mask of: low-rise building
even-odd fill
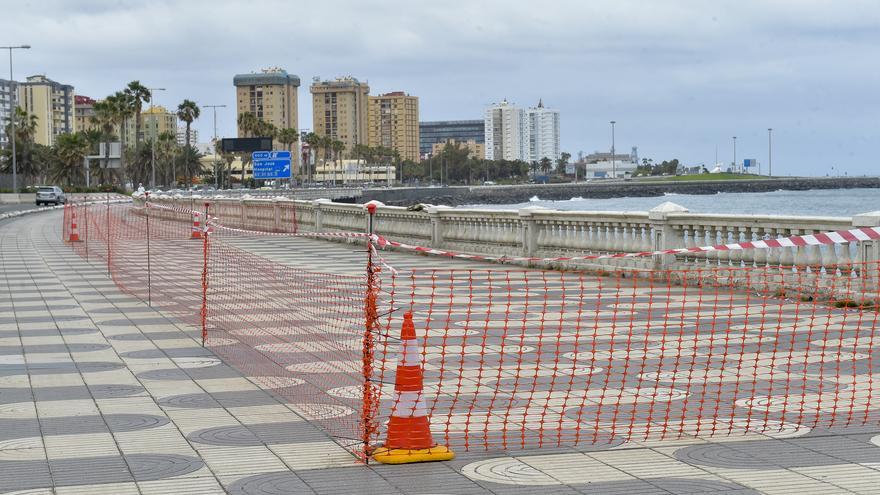
[[[458,146],[469,150],[468,158],[482,159],[485,155],[485,147],[484,143],[479,143],[472,139],[465,141],[458,141],[454,139],[450,139],[445,142],[440,142],[432,144],[431,153],[432,156],[436,155],[442,152],[447,145]]]
[[[476,143],[483,145],[485,142],[485,122],[482,120],[456,120],[452,121],[428,121],[419,123],[419,151],[422,158],[428,158],[432,152],[434,143],[444,143],[450,140],[454,140],[458,142],[466,142],[472,140]]]
[[[94,106],[97,101],[85,95],[75,95],[74,124],[74,132],[83,132],[91,130],[95,130],[100,127],[91,121],[95,114]]]
[[[332,183],[362,183],[367,182],[390,183],[395,179],[396,171],[394,165],[374,164],[367,164],[362,160],[345,159],[322,162],[316,165],[313,178],[315,182]]]

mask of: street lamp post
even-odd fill
[[[737,137],[733,136],[732,138],[733,142],[733,170],[732,170],[735,174],[737,165],[736,156],[736,141]]]
[[[16,112],[15,99],[13,92],[15,85],[13,75],[13,60],[12,53],[14,49],[30,49],[31,45],[20,45],[18,46],[4,46],[0,48],[9,50],[10,85],[10,112],[11,134],[8,138],[11,142],[12,160],[12,173],[13,177],[12,188],[13,194],[18,193],[17,182],[17,170],[16,147],[15,112]]]
[[[154,93],[157,91],[165,91],[165,88],[147,88],[150,92],[150,106],[151,114],[154,120],[155,132],[152,137],[151,148],[151,181],[150,186],[151,190],[155,190],[156,184],[155,153],[156,149],[156,142],[158,138],[158,118],[153,111],[155,100]]]
[[[615,142],[615,127],[616,121],[610,121],[612,134],[612,145],[611,149],[612,161],[612,178],[616,180],[616,175]]]
[[[226,108],[225,104],[220,105],[202,105],[203,108],[211,108],[213,111],[213,134],[214,150],[212,151],[214,158],[214,167],[215,189],[219,188],[218,187],[218,169],[216,157],[217,133],[217,121],[216,108]]]
[[[772,176],[772,128],[768,128],[768,166],[769,170],[768,173],[771,178]]]

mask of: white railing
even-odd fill
[[[435,248],[480,254],[543,257],[651,251],[673,248],[713,245],[851,229],[855,226],[874,226],[880,223],[880,212],[850,217],[815,217],[760,215],[732,215],[691,213],[676,204],[665,203],[648,212],[590,212],[560,211],[530,207],[517,210],[487,210],[428,207],[419,211],[411,211],[404,207],[378,206],[374,222],[375,232],[393,240]],[[209,201],[212,215],[228,226],[258,230],[291,231],[294,217],[299,231],[343,232],[364,232],[367,227],[366,212],[362,205],[335,203],[325,200],[306,201],[281,199],[214,199],[160,198],[152,200],[188,207],[196,202]],[[687,255],[621,259],[582,264],[642,268],[677,268],[697,265],[722,266],[836,267],[845,268],[857,261],[878,260],[876,243],[847,244],[704,253]]]

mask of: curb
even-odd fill
[[[57,206],[43,207],[0,214],[0,221],[25,215],[50,211],[66,208],[65,205],[55,205]],[[116,203],[131,202],[131,199],[125,199],[121,200],[111,200],[110,203]],[[106,204],[106,201],[95,201],[90,204]]]

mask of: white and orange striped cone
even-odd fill
[[[423,394],[423,373],[419,349],[411,312],[406,312],[401,333],[401,351],[398,361],[395,383],[394,405],[388,425],[387,438],[385,444],[373,452],[373,458],[380,463],[395,464],[450,460],[454,458],[454,454],[448,447],[437,445],[433,440]]]
[[[80,240],[76,215],[76,207],[72,207],[71,210],[70,217],[71,221],[70,226],[70,230],[68,240],[70,242],[80,242]]]
[[[193,222],[191,235],[191,239],[201,239],[202,235],[201,221],[199,212],[193,212],[192,216],[193,218]]]

